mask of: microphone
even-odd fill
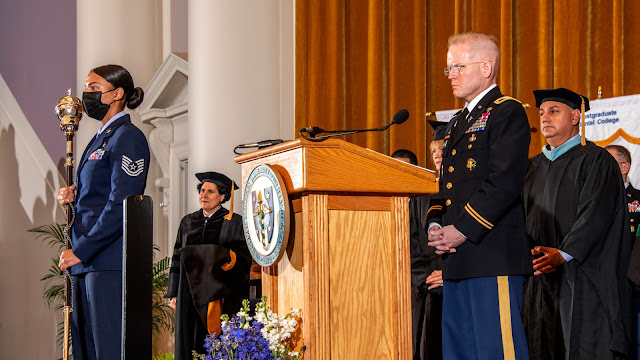
[[[300,129],[299,134],[307,140],[314,141],[322,141],[330,137],[373,131],[383,131],[390,127],[391,125],[395,124],[399,125],[405,122],[409,117],[409,113],[407,109],[402,109],[394,114],[392,121],[388,124],[379,128],[358,130],[334,130],[332,131],[328,130],[324,130],[318,127],[309,127]],[[329,133],[329,135],[325,135],[320,137],[316,137],[316,135],[322,133]],[[302,133],[306,133],[310,136],[306,136]]]
[[[281,139],[272,139],[268,140],[265,140],[254,143],[250,143],[238,145],[236,148],[251,148],[258,147],[259,149],[282,143],[284,141]]]
[[[399,125],[405,122],[409,117],[409,112],[405,109],[401,109],[393,116],[393,120],[392,121],[389,125],[395,124]]]
[[[326,131],[321,128],[317,127],[309,127],[301,129],[300,130],[299,132],[301,133],[305,132],[309,134],[309,137],[314,138],[316,134],[317,135],[325,132]]]

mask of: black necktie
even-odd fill
[[[453,130],[453,140],[457,139],[460,132],[464,126],[466,126],[467,122],[467,118],[469,114],[468,108],[466,106],[463,111],[460,115],[456,121],[456,123]]]

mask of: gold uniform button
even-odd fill
[[[471,149],[472,148],[472,144],[469,144],[468,147],[468,149]]]
[[[453,172],[454,171],[454,167],[452,166],[451,165],[448,169],[449,172]]]
[[[446,184],[446,188],[449,189],[451,189],[452,185],[450,182]]]
[[[456,149],[453,149],[452,151],[452,155],[456,155]]]
[[[627,194],[628,197],[631,197],[631,194]]]
[[[448,206],[451,205],[451,200],[449,199],[447,199],[445,203],[447,207]]]

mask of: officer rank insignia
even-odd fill
[[[132,176],[137,176],[141,174],[144,170],[144,159],[140,159],[135,162],[125,155],[122,155],[122,169],[127,175]]]
[[[470,158],[467,160],[466,167],[471,171],[473,171],[475,169],[476,165],[476,160],[472,159],[474,158]]]
[[[102,148],[95,150],[88,158],[88,160],[100,160],[102,159],[105,152],[106,151]]]
[[[483,113],[473,124],[470,128],[467,129],[465,133],[468,133],[480,131],[485,129],[488,118],[489,118],[490,112],[486,111],[488,112]]]
[[[639,200],[636,200],[628,204],[628,211],[632,213],[635,213],[640,212],[640,203],[637,201]]]

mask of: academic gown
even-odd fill
[[[192,360],[192,349],[203,355],[204,339],[208,333],[206,323],[207,302],[222,299],[222,313],[232,315],[239,311],[243,299],[247,299],[249,295],[249,277],[251,258],[244,236],[242,221],[242,217],[234,213],[230,221],[223,218],[229,211],[221,206],[209,219],[204,216],[202,209],[187,215],[182,219],[177,236],[168,283],[167,298],[176,297],[175,338],[175,360]],[[236,264],[230,271],[221,271],[221,265],[229,261],[228,249],[236,253]],[[207,273],[193,274],[192,261],[210,264],[202,267]],[[190,249],[190,259],[185,258],[186,249]],[[202,258],[192,257],[198,251],[202,254]],[[185,267],[185,260],[189,263]]]
[[[577,145],[552,162],[543,153],[530,159],[523,195],[526,215],[527,233],[532,248],[538,245],[557,248],[573,256],[573,260],[559,266],[555,272],[531,277],[524,283],[523,318],[528,340],[531,359],[615,359],[627,351],[629,337],[630,289],[626,276],[631,244],[623,183],[618,165],[608,152],[588,141],[586,146]]]
[[[427,195],[410,199],[409,205],[410,225],[411,288],[412,334],[413,360],[433,360],[442,359],[442,338],[441,334],[442,302],[442,287],[429,290],[425,280],[435,270],[441,270],[441,257],[435,254],[435,248],[427,245],[428,240],[425,230],[427,219],[427,212],[431,195]]]

